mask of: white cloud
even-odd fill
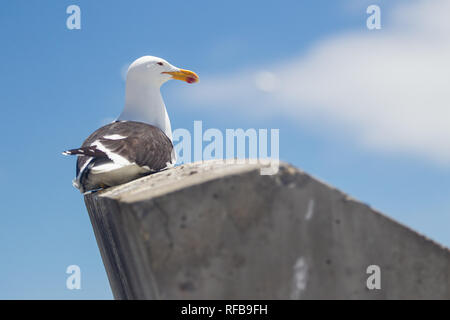
[[[264,92],[272,92],[276,91],[276,90],[279,85],[279,81],[274,73],[267,71],[261,71],[256,74],[254,78],[256,88]]]
[[[280,64],[267,64],[259,70],[244,70],[239,73],[223,77],[203,77],[199,86],[186,91],[187,97],[197,104],[210,107],[221,100],[221,107],[235,108],[241,111],[248,106],[248,112],[254,113],[256,103],[261,111],[267,113],[283,113],[291,119],[317,121],[318,126],[324,123],[330,124],[329,134],[335,134],[343,129],[363,145],[380,151],[399,152],[417,155],[441,163],[450,164],[450,20],[447,16],[450,11],[450,0],[426,0],[400,4],[388,14],[382,11],[382,30],[373,31],[369,30],[338,35],[317,43],[304,55]]]

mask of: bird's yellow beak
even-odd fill
[[[184,81],[188,83],[194,83],[199,81],[199,79],[198,75],[194,72],[188,70],[180,69],[179,71],[171,72],[162,72],[163,74],[167,74],[171,75],[173,79],[180,80]]]

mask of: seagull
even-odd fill
[[[191,71],[178,68],[161,58],[150,56],[144,56],[134,61],[128,68],[126,80],[125,105],[123,110],[117,120],[100,128],[91,134],[79,148],[64,151],[63,155],[78,155],[76,166],[76,175],[72,185],[84,194],[125,183],[146,175],[173,167],[176,162],[176,155],[173,147],[171,125],[169,117],[159,88],[170,79],[182,80],[188,83],[194,83],[199,81],[197,74]]]

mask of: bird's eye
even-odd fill
[[[163,66],[163,63],[161,62],[157,62],[158,65]]]

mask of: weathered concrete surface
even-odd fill
[[[277,175],[260,176],[260,165],[226,165],[215,162],[201,164],[185,165],[94,194],[88,195],[85,199],[100,250],[115,298],[120,299],[370,299],[450,299],[450,251],[337,190],[286,164],[282,164]],[[368,265],[378,265],[381,269],[381,290],[368,290],[366,285]]]

